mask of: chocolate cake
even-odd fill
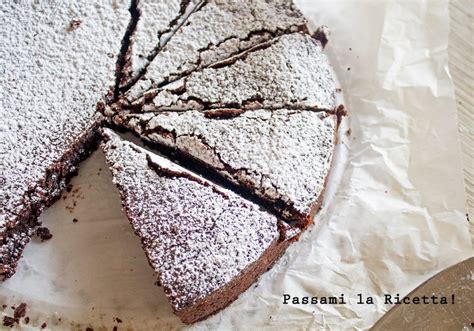
[[[267,206],[289,221],[295,221],[303,228],[309,225],[315,213],[319,209],[331,162],[337,128],[336,86],[330,66],[320,41],[303,32],[294,32],[281,35],[238,54],[223,62],[194,72],[167,85],[145,92],[142,97],[127,105],[115,105],[106,109],[105,113],[113,124],[121,128],[127,128],[149,142],[170,148],[180,156],[191,159],[191,164],[198,164],[226,179],[240,189],[257,197]]]
[[[222,188],[175,164],[164,158],[146,151],[131,143],[122,140],[110,130],[105,129],[103,148],[116,185],[121,195],[123,207],[135,232],[139,236],[150,264],[156,272],[158,279],[174,311],[184,323],[192,323],[205,318],[225,307],[244,291],[281,256],[291,240],[299,231],[289,230],[289,225],[284,225],[275,217],[230,191]]]
[[[125,93],[125,100],[132,101],[141,96],[145,91],[181,77],[195,70],[229,58],[233,55],[255,46],[274,37],[282,34],[306,29],[306,22],[300,11],[296,9],[292,1],[284,0],[263,1],[259,0],[229,0],[223,1],[209,0],[198,6],[195,10],[169,41],[156,55],[147,68],[145,73],[136,84]],[[141,10],[143,17],[149,16],[145,10]],[[137,35],[143,32],[137,31]]]
[[[309,224],[320,205],[327,177],[331,164],[337,126],[337,116],[324,112],[282,109],[274,110],[228,110],[165,112],[138,114],[128,114],[117,118],[117,122],[139,134],[145,140],[170,148],[190,157],[238,186],[263,199],[268,207],[275,210],[285,219],[297,222],[303,228]]]
[[[337,111],[335,83],[329,63],[323,51],[328,36],[323,28],[311,37],[301,14],[289,0],[107,0],[98,2],[15,2],[3,4],[1,26],[4,36],[0,50],[0,97],[4,105],[1,109],[0,178],[0,281],[11,276],[26,244],[39,225],[38,218],[42,210],[56,200],[81,160],[88,156],[97,144],[106,114],[107,124],[119,130],[129,130],[159,149],[169,160],[123,140],[109,129],[103,129],[103,148],[121,197],[123,208],[176,314],[187,324],[201,320],[230,304],[281,256],[289,244],[300,236],[320,206],[332,160],[341,111]],[[41,227],[38,232],[46,241],[53,235]]]
[[[14,274],[17,261],[38,224],[37,218],[43,209],[59,197],[67,179],[76,171],[78,162],[87,156],[98,140],[99,118],[96,113],[96,103],[107,94],[115,79],[115,67],[123,36],[130,18],[127,1],[97,2],[70,1],[66,3],[55,1],[21,1],[17,2],[2,2],[0,65],[2,72],[0,79],[1,118],[0,169],[0,281]]]

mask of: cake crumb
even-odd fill
[[[329,30],[327,26],[320,26],[322,27],[318,27],[312,36],[315,39],[320,41],[323,48],[326,46],[329,40],[329,36],[330,34]]]
[[[16,318],[20,318],[24,317],[26,313],[26,309],[27,305],[26,303],[21,303],[14,311],[14,317]]]
[[[25,324],[28,324],[30,320],[30,319],[27,315],[24,319]]]
[[[341,104],[337,107],[336,111],[336,115],[339,117],[347,116],[348,115],[347,110],[346,110],[344,105]]]
[[[6,316],[4,316],[3,321],[3,326],[9,327],[13,327],[15,323],[17,323],[19,322],[18,319],[12,317]]]
[[[88,327],[84,330],[89,331],[94,331],[94,329],[90,327]]]
[[[39,238],[40,236],[41,241],[46,241],[52,238],[53,236],[50,232],[50,230],[46,227],[40,227],[36,230],[36,234]]]
[[[347,136],[351,136],[352,132],[351,128],[349,128],[348,130],[347,128],[346,134]]]
[[[73,218],[72,222],[75,223],[79,222],[78,221],[78,219],[77,218]]]
[[[45,322],[41,325],[41,329],[43,329],[47,327],[47,323]]]
[[[8,305],[4,304],[2,306],[3,309],[7,308],[7,306]]]
[[[117,323],[122,323],[122,320],[120,318],[116,317],[115,316],[114,321]]]

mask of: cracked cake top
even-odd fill
[[[189,15],[197,6],[202,0],[196,0],[191,1],[183,0],[142,0],[138,2],[136,17],[134,19],[138,20],[134,31],[130,41],[130,62],[125,78],[134,79],[142,73],[151,60],[162,47],[164,47],[177,30],[185,21]],[[127,84],[127,80],[121,83]]]
[[[296,9],[292,1],[284,0],[267,1],[253,0],[230,0],[226,1],[210,0],[189,16],[185,23],[176,33],[164,48],[160,51],[149,65],[145,74],[124,96],[131,102],[147,90],[165,82],[175,79],[196,69],[224,59],[284,32],[303,30],[306,22],[300,11]]]
[[[6,224],[13,226],[17,215],[29,205],[24,201],[41,199],[47,193],[39,184],[47,174],[47,170],[64,155],[83,133],[95,123],[96,104],[107,92],[114,82],[115,65],[123,34],[129,20],[128,1],[102,1],[97,3],[77,1],[69,1],[67,5],[56,1],[22,2],[3,2],[1,14],[2,47],[0,47],[0,99],[2,103],[0,114],[2,121],[0,125],[0,153],[2,161],[0,165],[1,200],[0,211],[0,232]]]
[[[260,110],[238,111],[226,117],[219,113],[223,110],[171,112],[136,114],[128,114],[116,119],[123,126],[127,126],[147,140],[172,147],[202,162],[233,182],[244,187],[248,186],[259,196],[272,203],[281,202],[290,207],[298,213],[307,217],[324,190],[326,178],[330,168],[335,141],[336,124],[336,116],[321,112],[282,109],[276,110]]]
[[[223,66],[207,68],[201,71],[194,72],[180,80],[166,86],[161,90],[153,90],[146,93],[142,100],[137,100],[135,108],[140,109],[140,104],[145,103],[141,108],[142,111],[201,109],[234,107],[241,108],[283,108],[312,109],[334,111],[336,107],[336,86],[328,60],[322,49],[321,43],[306,34],[294,33],[275,38],[260,49],[246,53]]]
[[[230,191],[221,188],[159,156],[148,152],[129,142],[124,141],[110,130],[104,129],[104,136],[106,141],[103,146],[107,161],[113,174],[113,180],[119,189],[125,211],[135,231],[140,238],[150,263],[157,273],[159,280],[175,311],[182,309],[225,285],[261,256],[269,246],[279,238],[278,222],[276,218]]]

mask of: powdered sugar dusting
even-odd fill
[[[285,0],[268,1],[254,0],[215,0],[208,2],[200,9],[190,15],[186,23],[173,37],[170,41],[148,66],[147,72],[131,89],[125,96],[131,101],[139,97],[142,93],[156,85],[173,78],[190,72],[195,69],[215,61],[224,59],[235,53],[248,48],[279,33],[298,30],[305,26],[305,20],[300,12],[295,7],[291,1]],[[252,33],[262,33],[267,32],[259,36],[252,37]]]
[[[0,153],[2,161],[0,165],[1,198],[0,215],[0,232],[7,226],[14,227],[18,215],[27,211],[31,203],[41,201],[47,196],[58,195],[62,186],[51,192],[41,188],[47,169],[60,159],[79,137],[96,123],[95,110],[96,104],[107,92],[114,81],[115,64],[123,34],[129,19],[128,1],[104,1],[98,2],[68,1],[67,4],[55,1],[22,1],[18,2],[3,2],[1,18],[2,44],[0,48],[0,98],[2,102],[0,132]],[[11,249],[2,247],[1,256]],[[28,237],[29,232],[18,235]]]
[[[135,231],[141,239],[150,262],[157,273],[164,290],[175,310],[181,310],[225,285],[252,263],[258,260],[262,254],[279,236],[276,218],[229,191],[221,189],[161,157],[147,152],[128,142],[122,140],[109,130],[104,130],[108,140],[103,146],[115,182],[119,188],[122,198],[122,203]],[[151,161],[158,170],[152,169],[147,159],[147,154]]]
[[[146,65],[148,56],[152,50],[160,44],[159,34],[168,30],[172,20],[179,15],[181,0],[162,0],[148,1],[139,1],[139,10],[141,14],[137,25],[132,48],[132,68],[133,72],[138,72]]]
[[[155,52],[165,45],[190,13],[197,5],[199,1],[195,0],[188,3],[182,0],[141,0],[138,7],[140,14],[136,29],[132,46],[131,63],[131,68],[132,72],[130,75],[134,77],[140,74],[149,63],[151,58]]]
[[[302,214],[308,215],[313,205],[324,190],[325,180],[330,168],[335,141],[336,122],[335,115],[304,110],[282,110],[263,110],[247,111],[236,117],[226,119],[208,118],[204,112],[196,111],[151,113],[124,115],[124,123],[147,140],[160,143],[180,150],[207,164],[232,181],[241,185],[250,185],[257,195],[272,203],[279,201],[291,206]]]
[[[247,57],[232,64],[221,68],[207,68],[201,71],[195,72],[182,80],[182,87],[175,92],[177,83],[173,84],[171,89],[166,89],[153,98],[153,105],[143,107],[144,111],[153,111],[161,108],[184,109],[189,109],[189,103],[200,103],[214,107],[224,107],[235,104],[243,104],[247,102],[258,101],[262,107],[282,108],[287,107],[309,107],[315,109],[334,110],[336,106],[336,88],[327,57],[322,51],[321,44],[308,35],[300,33],[296,33],[278,37],[270,47],[249,53]]]

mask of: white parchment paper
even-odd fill
[[[344,124],[352,129],[349,137],[342,129],[337,155],[339,165],[335,168],[323,209],[316,217],[316,225],[291,247],[279,263],[228,308],[205,321],[192,325],[191,329],[320,329],[368,328],[391,307],[383,304],[383,294],[405,294],[440,270],[473,255],[466,218],[462,168],[457,128],[453,86],[448,70],[447,52],[449,21],[447,1],[307,1],[299,0],[298,4],[314,26],[324,24],[330,27],[332,34],[327,51],[340,82],[350,116]],[[161,289],[153,284],[155,279],[136,238],[121,210],[120,201],[100,150],[82,164],[79,176],[72,180],[73,190],[42,215],[41,219],[54,235],[52,240],[42,243],[34,241],[28,246],[15,276],[0,286],[0,304],[9,304],[3,311],[4,315],[12,315],[11,305],[26,301],[31,322],[22,329],[33,329],[46,321],[48,329],[110,329],[115,325],[120,330],[180,329],[186,327],[173,315]],[[283,293],[295,296],[345,296],[345,305],[283,305]],[[358,293],[375,298],[374,304],[357,304]]]

